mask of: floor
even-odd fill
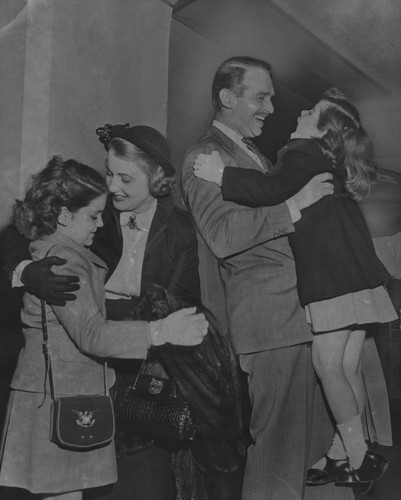
[[[386,378],[387,384],[389,388],[393,435],[393,447],[374,446],[374,449],[390,460],[390,465],[382,479],[364,496],[358,494],[354,495],[356,500],[401,500],[401,362],[401,333],[399,329],[393,334],[385,331],[382,336],[377,335],[376,339]],[[16,332],[11,335],[3,336],[0,329],[0,429],[2,424],[7,397],[8,387],[17,355],[20,346]],[[39,495],[33,495],[23,490],[0,487],[0,500],[40,500]],[[87,494],[86,500],[94,495]],[[0,301],[0,305],[4,305],[4,301]],[[0,321],[2,315],[0,306]],[[127,500],[135,500],[128,497]],[[325,500],[322,496],[321,500]]]
[[[393,429],[393,437],[394,443],[392,447],[375,446],[375,450],[383,454],[386,458],[390,459],[390,464],[388,469],[383,478],[364,496],[356,494],[356,500],[401,500],[401,399],[391,400],[391,410]],[[0,500],[39,500],[40,496],[29,494],[23,490],[6,488],[0,488]]]

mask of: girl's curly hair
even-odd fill
[[[345,182],[345,188],[354,200],[359,200],[369,194],[372,185],[376,178],[377,167],[374,161],[374,152],[371,140],[361,125],[359,114],[355,106],[348,101],[342,92],[335,88],[330,88],[323,95],[321,100],[324,104],[317,123],[317,128],[322,131],[327,130],[326,134],[319,139],[315,139],[321,148],[325,156],[329,158],[334,168],[345,169],[348,177]]]
[[[101,174],[92,168],[71,159],[64,162],[60,156],[53,156],[44,169],[32,176],[23,201],[16,201],[13,209],[12,222],[16,225],[17,229],[29,239],[34,240],[46,235],[52,234],[56,231],[58,219],[62,207],[66,207],[69,211],[73,213],[86,206],[94,199],[103,194],[108,192],[106,181]]]

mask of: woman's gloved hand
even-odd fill
[[[52,305],[64,306],[67,301],[76,300],[76,295],[72,293],[80,288],[79,283],[79,277],[70,275],[58,275],[52,272],[51,267],[65,264],[66,260],[55,256],[45,257],[40,260],[32,262],[26,266],[22,272],[21,280],[28,292]]]
[[[196,313],[196,308],[192,307],[179,310],[160,320],[150,323],[150,340],[152,345],[157,346],[167,343],[186,346],[192,346],[200,344],[207,332],[209,324],[203,313]]]

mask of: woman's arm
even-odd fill
[[[63,276],[53,273],[52,266],[58,266],[62,262],[56,257],[46,257],[40,260],[33,262],[29,249],[29,241],[26,237],[19,233],[17,229],[13,224],[4,229],[0,238],[0,259],[2,263],[4,271],[13,286],[19,286],[24,285],[27,291],[50,304],[60,305],[64,305],[67,301],[75,299],[75,292],[79,287],[77,276]]]

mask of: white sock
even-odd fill
[[[344,460],[347,458],[345,450],[340,435],[336,432],[332,441],[332,444],[327,454],[328,457],[334,460]],[[312,467],[312,468],[321,470],[325,467],[327,462],[326,457],[323,457],[317,461]]]
[[[346,422],[336,425],[341,436],[350,464],[354,469],[358,469],[362,463],[366,452],[368,448],[365,441],[361,418],[359,414]]]
[[[335,460],[344,460],[347,458],[345,449],[342,441],[340,436],[338,432],[336,432],[333,439],[331,447],[327,453],[327,456]]]

